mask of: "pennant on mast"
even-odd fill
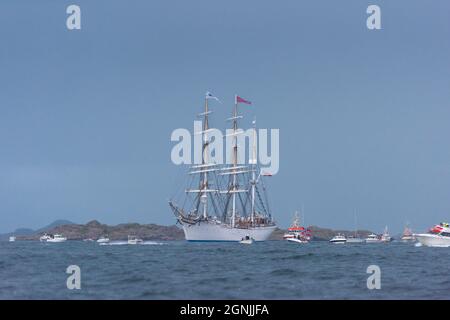
[[[242,103],[251,105],[252,103],[253,102],[244,99],[237,95],[235,95],[235,104]]]
[[[217,101],[221,103],[221,101],[215,96],[210,92],[208,90],[205,95],[205,98],[208,99],[212,99]]]

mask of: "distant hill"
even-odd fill
[[[18,229],[12,233],[0,235],[0,240],[7,240],[10,235],[15,235],[18,240],[38,240],[41,235],[45,233],[54,234],[61,234],[70,240],[97,239],[102,236],[106,235],[112,240],[126,240],[129,235],[133,235],[146,240],[184,240],[184,233],[178,226],[165,226],[153,224],[126,223],[113,226],[103,224],[96,220],[92,220],[86,224],[76,224],[67,220],[58,220],[42,228],[36,230],[28,229]],[[347,236],[354,235],[354,231],[340,230],[336,230],[314,226],[309,226],[312,231],[313,241],[328,241],[335,235],[339,233]],[[269,240],[282,240],[286,230],[278,228],[273,232]],[[366,230],[358,230],[357,233],[360,237],[365,237],[373,232]]]
[[[345,235],[346,237],[355,235],[355,231],[341,230],[335,230],[326,228],[322,228],[317,226],[311,226],[310,228],[312,232],[313,238],[313,240],[322,241],[327,241],[329,240],[339,233],[340,234]],[[368,235],[372,233],[371,231],[367,230],[357,230],[356,232],[358,236],[362,238],[366,238]]]
[[[74,224],[73,222],[66,220],[57,220],[52,223],[42,228],[35,230],[27,228],[19,228],[17,229],[13,232],[2,234],[0,234],[0,241],[7,240],[10,236],[23,237],[27,236],[31,236],[37,233],[41,233],[54,228],[58,226]]]
[[[112,226],[102,224],[96,220],[92,220],[86,224],[76,224],[72,223],[66,224],[54,223],[54,227],[48,226],[38,230],[32,234],[24,235],[17,235],[17,240],[38,240],[41,235],[45,233],[54,234],[60,234],[64,236],[69,240],[97,239],[100,237],[105,235],[112,240],[126,240],[129,235],[133,235],[146,240],[179,240],[184,239],[184,234],[182,230],[175,226],[162,226],[154,224],[147,224],[129,223]]]
[[[68,225],[74,225],[75,223],[68,220],[57,220],[52,223],[42,228],[35,230],[36,233],[45,232],[59,226]]]

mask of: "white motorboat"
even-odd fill
[[[288,228],[287,232],[283,235],[283,239],[298,243],[308,243],[311,239],[312,235],[311,234],[311,229],[300,226],[298,212],[296,212],[294,216],[294,219],[292,225]]]
[[[357,237],[353,236],[349,236],[348,238],[347,236],[347,243],[364,243],[364,239]]]
[[[301,244],[304,244],[309,242],[310,241],[306,240],[303,238],[299,236],[297,237],[293,237],[285,239],[290,242]]]
[[[93,242],[94,240],[90,238],[86,238],[88,239],[83,239],[83,242]]]
[[[128,244],[133,244],[131,245],[139,244],[143,243],[143,240],[138,238],[135,236],[128,236]]]
[[[45,242],[52,238],[52,236],[47,234],[46,232],[45,234],[40,237],[39,239],[41,242]]]
[[[110,239],[108,237],[104,236],[100,237],[97,241],[97,243],[109,243]]]
[[[10,236],[9,238],[9,242],[15,242],[16,241],[16,237],[14,236]]]
[[[428,233],[420,234],[415,234],[413,235],[422,245],[430,247],[450,247],[450,228],[448,223],[440,223],[439,225],[435,225],[434,227],[430,229]]]
[[[416,241],[415,237],[411,229],[410,229],[408,225],[405,228],[402,236],[401,239],[402,242],[411,242]]]
[[[366,243],[380,243],[381,241],[378,235],[371,233],[373,234],[369,234],[365,240]]]
[[[357,216],[355,211],[354,219],[354,223],[355,225],[354,230],[354,234],[347,237],[347,242],[345,243],[354,243],[352,244],[363,243],[364,241],[364,239],[363,239],[358,236],[357,221]]]
[[[238,242],[241,244],[252,244],[254,240],[249,236],[247,236],[243,238],[242,237],[241,241]]]
[[[385,243],[393,241],[392,240],[392,239],[388,231],[388,227],[386,226],[382,235],[380,239],[381,242],[385,242]]]
[[[63,242],[67,240],[67,238],[59,234],[55,234],[54,236],[49,239],[46,240],[46,242],[55,243]]]
[[[343,235],[339,234],[335,236],[330,240],[329,241],[330,243],[337,244],[345,244],[347,242],[347,238]]]

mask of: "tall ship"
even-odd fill
[[[199,116],[203,118],[202,131],[194,133],[202,135],[202,150],[201,163],[191,166],[188,174],[190,183],[185,191],[180,203],[173,199],[169,201],[169,205],[184,232],[187,241],[240,241],[247,237],[259,241],[266,241],[277,227],[270,211],[266,189],[264,182],[265,174],[263,174],[257,160],[257,142],[256,122],[253,121],[251,149],[248,164],[238,163],[238,152],[246,152],[238,147],[238,135],[243,134],[243,130],[238,129],[238,120],[244,117],[238,113],[238,103],[252,104],[236,95],[232,116],[229,120],[232,124],[231,137],[232,141],[231,164],[218,164],[211,160],[209,147],[212,142],[211,138],[208,134],[211,130],[209,124],[211,111],[208,104],[210,99],[219,100],[208,92],[205,96],[204,110]]]

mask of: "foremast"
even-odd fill
[[[209,145],[210,143],[208,134],[211,130],[209,127],[209,114],[213,113],[209,108],[208,101],[210,98],[219,100],[208,92],[205,94],[204,111],[197,115],[203,118],[201,130],[202,131],[194,132],[195,135],[200,135],[202,143],[201,162],[198,164],[191,166],[192,171],[189,172],[189,175],[199,175],[198,186],[191,189],[185,189],[186,194],[196,194],[194,203],[193,210],[186,212],[171,201],[168,202],[178,219],[190,225],[202,220],[208,220],[210,215],[208,205],[210,197],[211,199],[211,203],[215,208],[216,204],[210,195],[212,193],[216,194],[220,191],[215,188],[210,188],[211,184],[209,180],[208,175],[213,172],[218,170],[216,163],[210,163],[209,154]]]
[[[207,134],[209,129],[208,118],[209,111],[208,108],[208,97],[209,96],[205,95],[205,105],[203,129],[202,136],[203,134],[202,151],[202,166],[208,165],[209,142]],[[208,210],[208,197],[207,193],[208,187],[208,172],[205,168],[203,174],[203,178],[200,184],[200,198],[203,205],[203,218],[206,220],[208,217],[207,208]]]

